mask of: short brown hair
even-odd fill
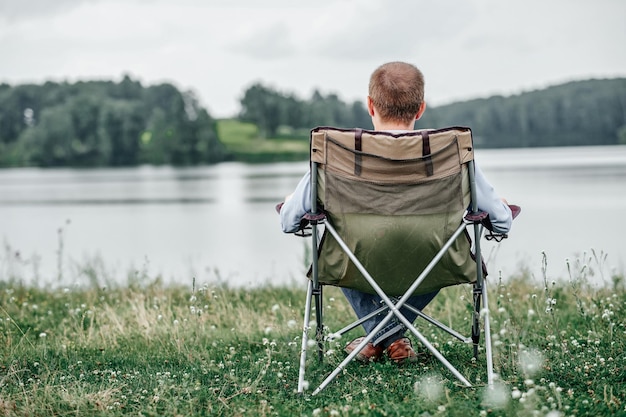
[[[424,99],[424,78],[422,72],[414,65],[402,62],[391,62],[382,65],[375,70],[370,77],[369,90],[369,95],[382,120],[396,121],[408,123],[414,120]]]

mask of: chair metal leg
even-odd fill
[[[475,304],[475,312],[480,318],[481,310],[480,306],[481,296],[484,309],[483,315],[484,317],[484,323],[485,353],[487,365],[487,378],[489,387],[493,386],[494,378],[493,362],[491,338],[490,325],[490,318],[487,286],[482,268],[483,262],[482,258],[480,241],[483,231],[483,227],[479,224],[474,224],[474,235],[475,257],[477,268],[477,279],[474,293],[478,300]],[[477,354],[477,344],[475,344],[475,354]]]
[[[418,309],[409,304],[405,303],[404,307],[414,312],[419,317],[425,320],[443,331],[447,332],[448,334],[465,343],[471,343],[472,339],[464,336],[453,329],[449,327]]]
[[[318,288],[313,288],[313,294],[315,298],[316,312],[316,338],[318,350],[318,359],[320,363],[323,361],[324,347],[323,317],[322,294],[322,286],[318,284]]]
[[[316,395],[328,385],[357,355],[374,337],[378,331],[380,331],[389,321],[393,315],[393,312],[390,311],[386,317],[367,335],[364,338],[361,342],[326,378],[312,394],[312,395]]]
[[[493,387],[494,379],[493,361],[492,348],[490,326],[490,316],[488,308],[487,287],[485,282],[482,287],[482,294],[483,302],[485,307],[484,320],[484,333],[486,354],[487,368],[488,385]]]
[[[354,329],[358,327],[368,320],[384,312],[388,311],[388,307],[385,305],[372,312],[353,322],[341,329],[333,333],[333,334],[341,336]]]
[[[474,358],[478,360],[478,354],[480,338],[480,318],[481,300],[482,288],[481,288],[475,284],[473,286],[473,296],[474,308],[472,318],[472,331],[473,353]]]
[[[297,393],[303,393],[304,389],[304,382],[308,339],[308,333],[310,321],[311,307],[312,296],[313,290],[313,283],[309,280],[307,291],[303,324],[303,328],[301,344],[300,361],[298,384]]]

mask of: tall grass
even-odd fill
[[[90,286],[44,290],[25,286],[6,280],[0,286],[0,416],[98,415],[187,416],[197,415],[252,416],[435,416],[570,416],[626,415],[626,297],[622,276],[607,276],[609,286],[592,286],[590,276],[601,273],[602,256],[591,255],[570,262],[570,276],[563,280],[552,279],[545,259],[542,278],[533,280],[523,274],[506,280],[490,277],[492,331],[497,379],[494,389],[487,389],[483,352],[475,362],[470,347],[419,321],[417,326],[474,385],[465,389],[425,349],[420,349],[418,363],[400,367],[388,362],[366,366],[352,364],[320,394],[312,397],[309,392],[344,358],[343,344],[362,333],[359,328],[343,340],[329,341],[323,363],[319,363],[311,346],[306,377],[310,388],[304,395],[296,394],[304,289],[287,287],[248,289],[207,286],[164,286],[149,280],[122,287],[102,287],[95,276]],[[428,313],[457,328],[470,331],[472,289],[466,286],[445,289],[428,308]],[[338,288],[325,288],[324,321],[332,330],[353,316]]]

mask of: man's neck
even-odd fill
[[[407,124],[396,122],[384,122],[381,121],[374,123],[374,129],[378,131],[407,131],[414,130],[414,122]]]

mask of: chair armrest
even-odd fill
[[[519,215],[521,211],[521,207],[516,205],[509,205],[509,207],[511,210],[512,214],[512,218],[514,219]]]
[[[486,240],[494,240],[499,242],[508,237],[508,233],[497,233],[493,231],[493,226],[489,218],[489,214],[483,211],[478,212],[465,214],[465,220],[470,223],[475,224],[479,223],[483,225],[488,232],[485,236]],[[514,219],[519,215],[521,211],[521,207],[516,205],[509,205],[512,215],[512,219]]]
[[[325,218],[325,216],[323,213],[315,215],[307,213],[302,218],[297,229],[294,233],[296,236],[303,237],[307,237],[311,236],[311,223],[314,222],[316,223]],[[284,202],[276,204],[275,208],[278,214],[281,212]]]

